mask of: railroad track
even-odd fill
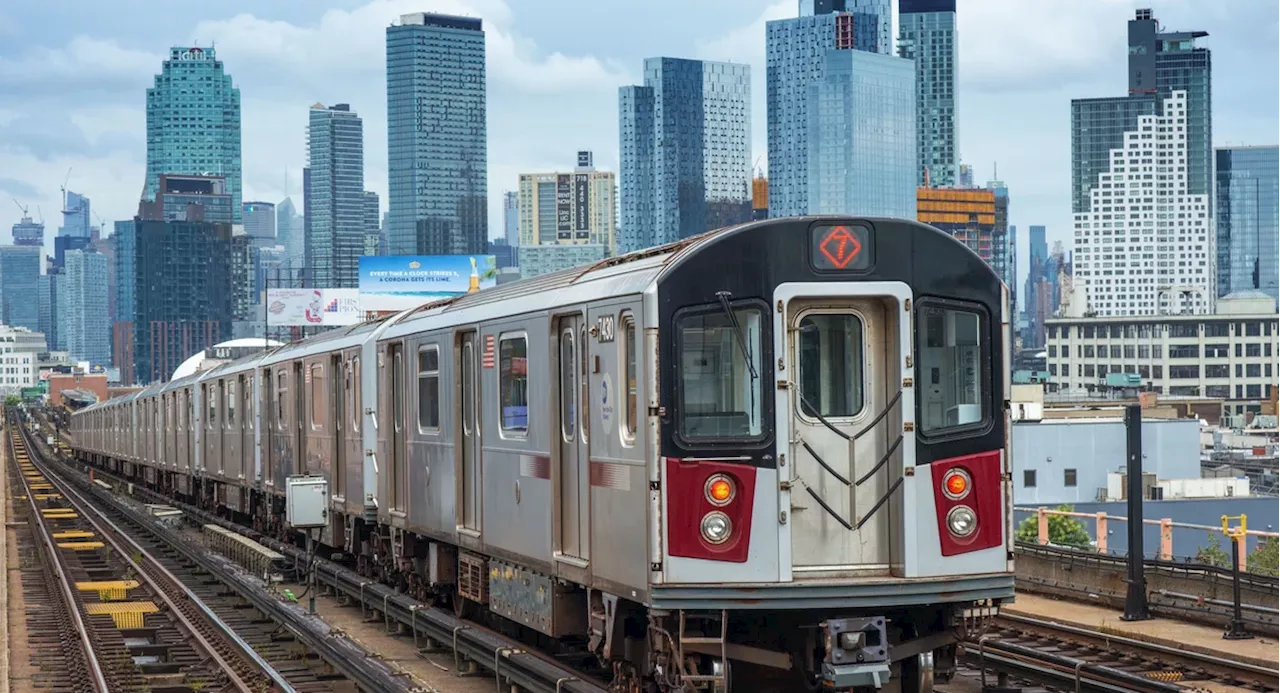
[[[1160,693],[1205,689],[1206,684],[1225,686],[1262,693],[1277,692],[1280,672],[1272,668],[1118,636],[1055,622],[1021,616],[1000,615],[980,640],[966,643],[965,660],[971,666],[1043,685],[1078,691]]]
[[[311,556],[293,546],[278,542],[194,507],[175,502],[147,489],[134,486],[133,497],[177,507],[198,524],[214,524],[250,537],[303,565],[311,560],[318,585],[368,610],[389,627],[397,623],[400,634],[411,636],[416,645],[421,637],[425,652],[434,649],[453,650],[455,667],[461,672],[482,668],[493,672],[502,687],[534,693],[605,693],[608,687],[593,671],[583,671],[539,649],[475,622],[457,619],[451,611],[420,602],[387,586],[377,583],[333,562]],[[139,524],[139,535],[152,535],[156,546],[168,545],[156,552],[177,553],[189,559],[191,550],[182,551],[180,532],[160,530],[153,524]],[[394,676],[371,682],[368,677],[357,677],[361,690],[419,691],[407,676],[393,672]],[[306,644],[328,645],[338,641],[356,647],[326,626],[319,639],[303,637],[310,635],[307,629],[295,626],[288,628]],[[112,492],[88,485],[82,472],[57,459],[52,466],[65,471],[67,480],[85,487],[87,494],[101,496]],[[333,660],[333,669],[346,672],[354,666],[369,667],[374,660],[361,649],[358,664]],[[117,499],[98,503],[109,512],[123,500]],[[124,481],[97,469],[96,476],[102,479]],[[265,606],[261,600],[251,600],[261,610]],[[202,545],[196,551],[208,553]]]
[[[240,600],[192,564],[184,562],[156,542],[134,537],[121,517],[102,510],[45,465],[19,426],[12,426],[9,437],[11,456],[30,504],[39,542],[53,558],[41,561],[58,579],[51,591],[60,604],[74,603],[59,630],[62,644],[73,643],[74,658],[60,648],[44,649],[44,635],[33,646],[41,672],[70,669],[62,678],[71,690],[99,692],[140,691],[161,687],[171,691],[226,690],[254,693],[265,691],[351,691],[350,686],[322,685],[325,680],[337,684],[342,679],[319,667],[298,666],[308,658],[276,631],[240,608]],[[40,635],[43,624],[28,623],[28,631]]]

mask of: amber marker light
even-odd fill
[[[731,502],[735,494],[735,489],[733,483],[730,478],[724,475],[717,474],[708,479],[705,490],[707,499],[712,505],[719,506],[723,506]]]
[[[952,500],[958,500],[964,498],[968,493],[970,486],[970,479],[968,474],[960,469],[953,469],[948,471],[943,480],[943,487],[945,495]]]

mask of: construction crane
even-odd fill
[[[24,218],[29,218],[28,209],[30,207],[22,205],[14,196],[13,200],[18,207],[21,211]]]
[[[67,207],[67,186],[73,167],[69,167],[66,175],[64,178],[64,182],[60,189],[62,194],[62,213],[65,214],[73,213],[77,210],[69,210]]]

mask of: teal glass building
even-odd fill
[[[156,198],[161,174],[212,175],[225,177],[235,223],[241,223],[242,181],[241,110],[240,94],[212,47],[173,47],[159,74],[154,77],[154,86],[147,90],[147,171],[143,198],[151,202]]]
[[[402,14],[399,23],[386,28],[386,45],[388,140],[388,239],[390,255],[483,253],[487,246],[487,151],[485,37],[481,19],[429,13]]]
[[[921,186],[948,187],[957,185],[959,169],[957,110],[958,93],[957,86],[958,53],[956,0],[899,0],[899,57],[915,61],[917,97],[917,178]]]
[[[1275,301],[1280,300],[1280,147],[1266,146],[1217,148],[1216,153],[1217,247],[1218,260],[1217,275],[1219,296],[1242,291],[1262,291]]]
[[[326,107],[316,103],[309,111],[308,146],[307,211],[311,220],[305,232],[304,250],[310,286],[325,288],[356,288],[358,283],[358,259],[364,252],[365,224],[365,207],[362,121],[347,103]]]
[[[617,246],[620,253],[656,246],[750,219],[750,67],[742,64],[659,57],[644,60],[644,86],[623,86],[619,92],[621,226]]]

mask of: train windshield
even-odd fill
[[[763,436],[761,359],[763,314],[760,308],[754,306],[733,308],[731,313],[716,305],[683,314],[677,321],[677,333],[681,372],[679,393],[678,432],[685,440],[702,442],[755,439]]]

